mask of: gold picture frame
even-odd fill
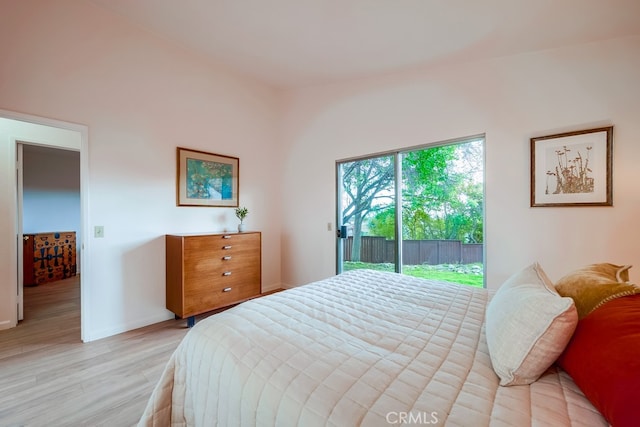
[[[233,207],[238,207],[239,183],[239,158],[184,148],[177,146],[177,206],[184,206]]]
[[[612,206],[613,126],[608,126],[532,138],[530,139],[531,159],[531,190],[530,207],[581,206]]]

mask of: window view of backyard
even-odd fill
[[[403,152],[384,156],[339,163],[339,213],[348,230],[347,238],[342,239],[339,271],[363,268],[401,272],[408,275],[454,282],[483,287],[483,139],[475,139],[453,144]],[[400,215],[395,211],[399,205]],[[401,236],[398,245],[397,234]]]

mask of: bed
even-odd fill
[[[356,426],[385,426],[397,424],[500,426],[554,425],[607,426],[608,422],[586,397],[565,370],[552,363],[528,383],[504,385],[505,379],[496,373],[487,336],[488,307],[497,295],[484,289],[370,270],[357,270],[246,302],[196,323],[171,357],[138,425],[145,426]]]

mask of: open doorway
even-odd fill
[[[64,329],[77,331],[78,339],[80,334],[80,254],[77,248],[81,246],[80,155],[80,151],[47,146],[30,144],[20,141],[17,146],[18,184],[18,222],[23,244],[22,259],[22,287],[23,298],[19,298],[19,321],[30,322],[45,322],[52,324],[64,321]]]
[[[22,217],[18,207],[18,179],[20,174],[16,172],[19,148],[26,144],[45,149],[65,150],[75,152],[75,156],[79,156],[80,180],[80,201],[78,233],[83,240],[77,246],[77,255],[82,257],[82,280],[77,276],[79,284],[77,291],[80,309],[75,318],[80,317],[80,339],[87,342],[86,327],[90,322],[86,308],[88,284],[86,278],[90,277],[89,246],[86,240],[88,225],[88,130],[86,126],[18,113],[0,110],[0,143],[6,148],[0,152],[0,180],[6,180],[6,185],[0,186],[0,198],[3,202],[1,211],[6,220],[0,224],[0,241],[4,242],[0,251],[4,255],[0,260],[0,270],[6,280],[0,282],[0,329],[8,329],[17,326],[23,295],[22,277],[23,273],[21,260],[23,248]]]

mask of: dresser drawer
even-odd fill
[[[220,269],[216,269],[212,273],[197,275],[185,275],[185,279],[190,283],[184,287],[184,295],[185,301],[195,300],[194,304],[210,305],[216,307],[225,304],[231,304],[239,300],[249,298],[260,294],[260,273],[259,268],[230,270]]]
[[[189,239],[185,242],[184,255],[184,267],[185,281],[189,282],[189,287],[199,288],[201,282],[207,283],[211,281],[217,282],[228,281],[230,276],[234,278],[245,277],[245,280],[249,278],[259,279],[260,259],[259,240],[239,239],[222,239],[217,236],[212,238],[199,238]],[[226,287],[221,285],[220,288]]]
[[[233,273],[232,275],[223,277],[219,282],[219,287],[217,286],[214,292],[218,292],[220,296],[220,300],[226,305],[234,303],[241,300],[245,300],[251,298],[260,294],[259,279],[255,276],[238,272],[238,274]]]
[[[229,256],[243,257],[250,256],[259,256],[261,239],[259,234],[253,233],[251,234],[233,234],[217,236],[211,239],[212,253],[216,256],[222,257]]]

